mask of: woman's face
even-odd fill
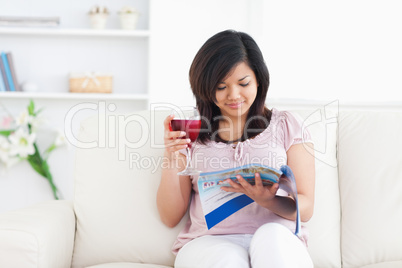
[[[256,97],[258,85],[255,74],[251,68],[246,63],[242,62],[233,68],[225,79],[218,84],[216,91],[216,104],[220,109],[222,115],[228,117],[233,120],[237,121],[239,118],[246,119],[248,112]]]

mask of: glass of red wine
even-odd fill
[[[189,107],[181,107],[180,109],[173,111],[174,117],[171,123],[171,129],[174,131],[182,131],[186,132],[186,136],[182,137],[183,138],[192,140],[191,141],[186,148],[187,152],[187,159],[186,168],[182,171],[177,174],[180,175],[195,175],[201,172],[192,167],[192,163],[191,159],[192,155],[192,144],[197,138],[199,134],[201,125],[201,120],[199,112],[197,108],[191,106]]]

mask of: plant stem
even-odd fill
[[[43,160],[42,164],[43,164],[46,175],[46,177],[50,185],[53,192],[53,195],[56,200],[58,200],[59,199],[57,194],[58,190],[56,186],[53,181],[53,178],[49,170],[49,167],[46,160]]]
[[[35,142],[33,145],[36,152],[32,155],[28,156],[28,161],[35,171],[39,173],[41,175],[46,179],[47,179],[49,183],[53,193],[54,198],[58,201],[59,198],[57,194],[58,190],[56,186],[53,181],[53,178],[50,172],[49,167],[46,160],[43,159],[40,154],[37,146]]]

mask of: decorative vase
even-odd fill
[[[139,13],[137,12],[133,12],[135,13],[121,13],[119,14],[120,20],[120,24],[122,29],[125,30],[135,30],[136,28],[139,16]]]
[[[91,28],[96,29],[103,29],[105,28],[108,17],[108,14],[104,14],[101,13],[97,14],[90,14],[90,20]]]

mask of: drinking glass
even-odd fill
[[[188,106],[190,107],[182,107],[179,109],[173,111],[174,117],[171,123],[171,129],[174,131],[182,131],[186,132],[186,136],[180,138],[190,139],[191,141],[186,148],[187,152],[187,158],[186,168],[182,171],[177,174],[180,175],[195,175],[201,172],[192,167],[191,161],[192,153],[192,144],[197,138],[199,134],[201,125],[201,120],[199,112],[196,107]]]

